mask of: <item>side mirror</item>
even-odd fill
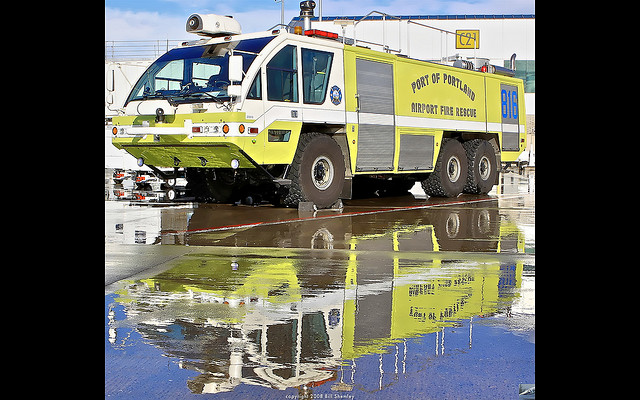
[[[242,87],[240,84],[232,84],[227,87],[227,92],[229,96],[234,97],[236,102],[241,101]]]
[[[243,78],[243,57],[240,55],[233,55],[229,57],[229,79],[231,83],[236,82],[241,82]]]
[[[106,87],[107,91],[112,92],[114,91],[115,87],[115,73],[114,69],[109,69],[107,73],[106,80]]]

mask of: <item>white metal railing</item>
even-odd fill
[[[386,19],[387,17],[401,21],[401,18],[387,14],[383,12],[375,11],[375,10],[370,12],[355,22],[354,27],[354,35],[353,39],[354,41],[354,45],[357,45],[357,31],[356,29],[358,24],[373,14],[377,14],[382,15],[383,20],[382,33],[382,39],[383,43],[381,44],[365,41],[361,39],[360,42],[381,46],[382,46],[384,51],[389,52],[393,51],[399,53],[402,51],[401,48],[395,49],[391,49],[389,45],[387,45],[386,40]],[[400,23],[398,26],[398,41],[400,41]]]
[[[111,61],[124,60],[151,60],[157,58],[171,49],[176,47],[181,44],[184,40],[170,40],[150,40],[128,41],[105,41],[105,60]]]
[[[439,32],[444,35],[444,49],[440,48],[440,58],[444,61],[447,56],[449,56],[448,50],[449,35],[453,35],[454,41],[455,42],[456,36],[464,36],[458,33],[431,26],[415,21],[410,18],[408,19],[397,16],[390,15],[386,13],[374,10],[357,20],[354,24],[353,36],[354,46],[359,42],[374,45],[381,46],[383,51],[390,52],[401,53],[403,52],[401,44],[401,31],[402,21],[405,21],[407,26],[406,51],[407,56],[411,56],[410,51],[410,44],[409,25],[411,24],[425,28],[431,29]],[[361,39],[357,40],[357,26],[360,22],[365,21],[373,14],[377,14],[382,16],[382,44],[366,41]],[[387,18],[398,21],[398,49],[394,49],[387,43],[386,26],[386,22]],[[473,59],[476,59],[475,45],[473,48]]]

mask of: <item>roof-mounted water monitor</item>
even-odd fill
[[[191,15],[188,19],[186,25],[186,32],[193,33],[203,36],[214,37],[241,34],[241,28],[239,23],[232,16],[223,16],[215,14],[196,14]]]
[[[300,5],[300,17],[303,18],[304,24],[304,30],[311,30],[311,23],[310,19],[314,17],[314,9],[316,5],[313,0],[307,0],[305,1],[301,1],[299,5]]]

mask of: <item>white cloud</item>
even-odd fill
[[[185,30],[185,26],[188,15],[166,15],[155,12],[141,12],[123,11],[116,9],[105,7],[105,40],[138,40],[191,39],[190,35]]]
[[[170,15],[153,12],[140,12],[126,11],[105,7],[105,40],[192,40],[197,37],[185,31],[185,25],[190,13],[182,15]],[[210,12],[222,15],[231,15],[240,22],[243,32],[249,33],[268,29],[280,22],[280,7],[274,7],[270,9],[254,10],[243,12],[237,12],[225,7]],[[285,23],[289,22],[293,16],[298,15],[288,11],[285,14]]]
[[[255,10],[243,12],[229,12],[222,15],[231,15],[241,24],[242,32],[247,33],[267,30],[275,25],[280,23],[280,9],[278,8],[273,10],[269,9]],[[291,20],[291,16],[285,12],[285,24]]]

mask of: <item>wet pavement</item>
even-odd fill
[[[225,205],[167,201],[162,190],[146,191],[109,183],[105,189],[105,398],[183,398],[364,399],[368,398],[485,399],[518,399],[519,384],[535,384],[535,171],[524,174],[502,173],[501,184],[486,196],[462,195],[454,199],[428,198],[415,187],[406,196],[345,200],[342,210],[303,211],[270,206]]]

